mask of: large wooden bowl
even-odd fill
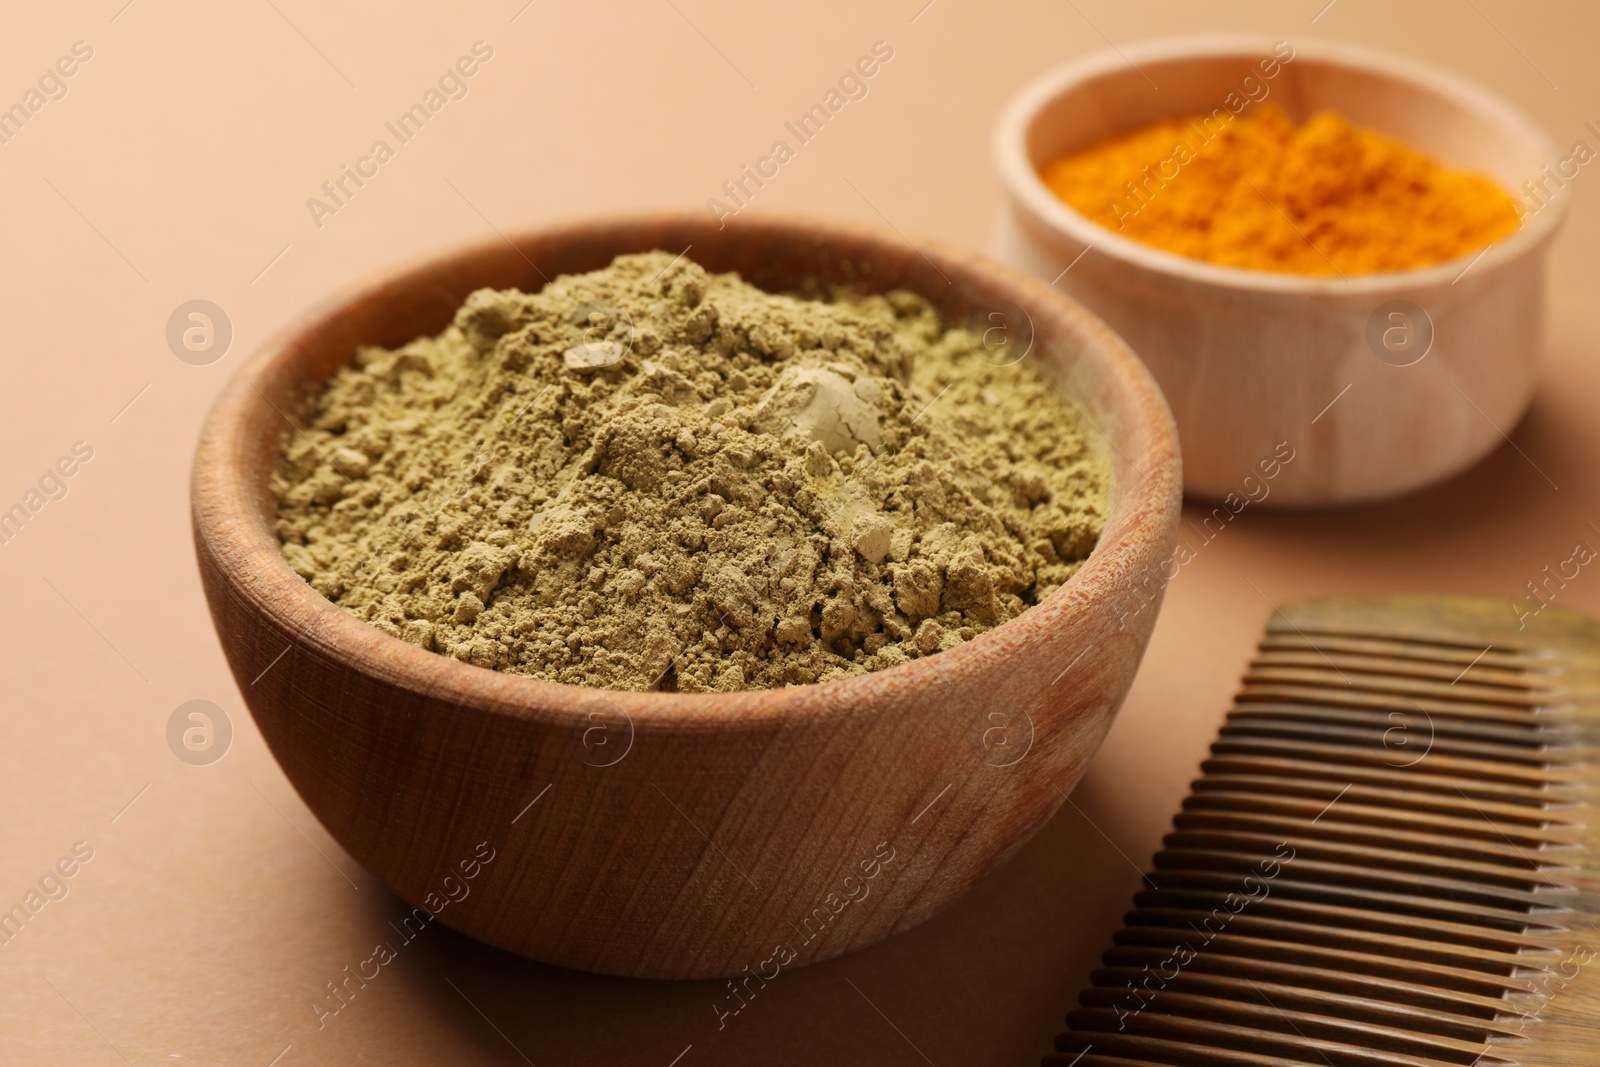
[[[622,975],[683,978],[765,973],[857,949],[921,922],[960,895],[1045,823],[1080,777],[1119,708],[1142,656],[1170,566],[1181,491],[1176,437],[1166,406],[1148,373],[1107,326],[1045,286],[984,260],[860,227],[785,217],[742,219],[722,230],[705,215],[616,218],[529,233],[430,262],[323,307],[242,368],[217,402],[199,441],[192,486],[197,556],[216,628],[244,698],[286,775],[338,843],[403,899],[484,942],[551,963]],[[637,693],[587,689],[494,672],[421,650],[346,615],[293,573],[277,552],[268,482],[292,415],[363,344],[394,346],[445,327],[458,304],[478,287],[539,289],[545,277],[603,267],[621,252],[689,249],[694,261],[776,291],[813,279],[922,292],[953,322],[1006,323],[1040,372],[1055,379],[1099,429],[1116,472],[1107,528],[1082,570],[1043,603],[963,646],[891,669],[832,683],[731,694]]]
[[[995,152],[1008,199],[993,241],[997,257],[1047,280],[1081,301],[1126,338],[1154,373],[1174,411],[1183,444],[1186,489],[1214,502],[1250,496],[1264,506],[1318,506],[1370,501],[1411,491],[1459,472],[1502,444],[1533,398],[1540,367],[1545,259],[1568,199],[1540,167],[1575,175],[1545,133],[1522,112],[1478,86],[1407,57],[1331,42],[1206,35],[1161,39],[1092,54],[1049,71],[1017,93],[996,125]],[[1220,266],[1157,249],[1100,226],[1061,202],[1039,178],[1040,165],[1097,139],[1171,116],[1230,113],[1253,97],[1282,106],[1297,122],[1330,107],[1455,167],[1488,175],[1532,207],[1521,228],[1481,253],[1415,270],[1345,277],[1297,275]],[[1295,458],[1267,496],[1260,497],[1260,464],[1280,451]],[[1542,181],[1549,197],[1532,200],[1524,187]]]

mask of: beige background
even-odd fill
[[[0,102],[10,103],[80,38],[95,55],[0,153],[0,353],[0,508],[9,507],[80,439],[95,455],[0,554],[0,634],[5,730],[0,746],[0,908],[9,908],[78,840],[95,856],[0,954],[0,1062],[57,1064],[484,1063],[934,1063],[1035,1063],[1109,936],[1203,754],[1272,602],[1353,591],[1465,591],[1512,601],[1581,540],[1600,547],[1599,444],[1594,255],[1600,177],[1582,172],[1554,259],[1547,380],[1514,443],[1452,483],[1395,505],[1323,514],[1245,513],[1179,574],[1127,708],[1076,796],[1028,848],[958,905],[915,932],[856,956],[784,975],[719,1032],[712,1005],[720,986],[619,981],[539,967],[432,928],[319,1032],[309,1003],[344,966],[365,958],[402,908],[331,842],[280,775],[249,720],[220,656],[194,572],[186,511],[186,473],[198,424],[220,383],[268,335],[340,287],[439,249],[549,220],[626,208],[700,206],[880,38],[896,50],[871,87],[759,193],[754,209],[816,210],[984,247],[999,195],[989,160],[989,128],[1000,103],[1027,77],[1081,51],[1159,33],[1257,29],[1293,40],[1326,35],[1410,53],[1474,76],[1531,111],[1567,146],[1600,111],[1594,8],[1491,0],[1337,0],[1312,24],[1325,0],[1231,4],[1025,3],[816,3],[781,11],[712,0],[585,4],[562,0],[357,4],[272,0],[77,0],[10,7],[0,45]],[[304,203],[479,38],[495,49],[465,98],[448,106],[319,231]],[[211,767],[188,767],[168,750],[164,729],[174,707],[196,697],[219,702],[237,729],[231,752]],[[176,360],[163,339],[169,313],[192,297],[220,303],[236,329],[227,358],[202,368]],[[1600,577],[1586,569],[1559,595],[1561,604],[1600,611]]]

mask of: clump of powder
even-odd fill
[[[537,294],[484,290],[472,294],[443,333],[391,350],[364,348],[312,405],[305,428],[289,436],[273,487],[282,555],[315,589],[359,618],[417,645],[473,664],[572,684],[634,690],[725,691],[825,681],[939,653],[1024,611],[1066,581],[1092,549],[1103,527],[1110,474],[1068,405],[1024,363],[994,367],[975,332],[945,326],[928,302],[906,291],[869,296],[837,291],[823,300],[771,294],[663,252],[619,257],[607,270],[558,278]]]

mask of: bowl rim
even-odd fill
[[[672,225],[710,228],[715,221],[697,211],[615,213],[519,230],[502,239],[459,245],[346,288],[285,326],[241,364],[217,396],[203,424],[192,463],[191,508],[196,552],[219,572],[227,594],[247,600],[293,639],[350,662],[351,668],[454,706],[569,726],[599,705],[623,712],[630,726],[685,730],[763,729],[803,713],[808,722],[864,712],[880,689],[927,685],[976,666],[986,654],[1076,611],[1088,611],[1098,597],[1117,605],[1119,585],[1142,556],[1154,562],[1170,549],[1182,498],[1176,425],[1153,377],[1119,336],[1077,301],[995,261],[934,241],[917,241],[913,247],[943,274],[997,278],[1019,308],[1054,301],[1054,316],[1104,383],[1138,473],[1128,472],[1125,492],[1113,485],[1102,538],[1077,572],[1044,600],[1004,623],[939,654],[847,678],[780,688],[696,693],[618,690],[563,683],[481,667],[412,645],[356,618],[321,595],[289,568],[266,520],[257,512],[242,465],[247,412],[273,403],[258,384],[293,364],[304,343],[330,327],[356,303],[382,293],[391,301],[445,265],[481,262],[542,243],[572,241],[600,230],[620,233]],[[864,251],[904,248],[909,242],[896,231],[794,213],[754,212],[734,224],[756,241],[784,236],[814,242],[852,240]]]
[[[1192,58],[1268,55],[1284,39],[1258,33],[1172,35],[1097,50],[1059,64],[1027,82],[1004,106],[997,121],[992,144],[993,157],[1010,201],[1045,228],[1135,267],[1196,284],[1247,293],[1369,297],[1398,290],[1451,284],[1481,259],[1487,269],[1523,256],[1547,240],[1561,222],[1569,199],[1560,190],[1539,210],[1524,217],[1517,230],[1473,253],[1419,268],[1342,276],[1308,275],[1219,265],[1151,246],[1116,233],[1065,204],[1046,186],[1028,155],[1026,144],[1031,124],[1043,109],[1094,78],[1132,66]],[[1293,41],[1294,57],[1365,72],[1421,92],[1448,97],[1487,122],[1520,131],[1540,157],[1553,161],[1558,155],[1550,135],[1524,111],[1474,81],[1413,57],[1336,40]]]

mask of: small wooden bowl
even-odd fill
[[[1413,490],[1464,470],[1502,442],[1529,405],[1536,385],[1541,344],[1544,256],[1566,206],[1559,192],[1517,231],[1475,256],[1401,273],[1318,277],[1222,267],[1159,250],[1092,222],[1060,201],[1039,178],[1038,166],[1099,138],[1170,116],[1208,113],[1263,91],[1298,122],[1327,107],[1432,155],[1448,166],[1486,174],[1525,200],[1524,183],[1560,157],[1547,137],[1527,116],[1481,88],[1405,57],[1323,42],[1294,42],[1292,59],[1265,78],[1260,60],[1276,58],[1269,38],[1200,36],[1166,39],[1089,55],[1045,74],[1014,96],[998,123],[994,150],[1008,197],[992,246],[999,258],[1058,285],[1100,315],[1130,343],[1161,383],[1180,427],[1187,493],[1214,500],[1260,492],[1261,466],[1284,442],[1296,457],[1261,502],[1266,505],[1327,505],[1379,499]]]
[[[1120,340],[1093,316],[1047,287],[982,259],[855,226],[788,217],[745,218],[723,229],[701,214],[627,217],[542,230],[435,260],[334,302],[298,325],[238,372],[213,409],[199,442],[192,487],[196,552],[216,628],[242,694],[272,751],[310,809],[346,850],[402,898],[471,936],[542,961],[621,975],[682,978],[738,975],[830,958],[914,926],[951,902],[1043,825],[1077,781],[1124,698],[1147,641],[1172,551],[1181,493],[1175,430],[1154,381]],[[468,293],[482,287],[539,289],[547,277],[605,267],[616,254],[660,248],[777,291],[814,279],[876,290],[905,287],[930,297],[951,322],[1031,319],[1034,366],[1055,379],[1104,433],[1116,470],[1104,537],[1080,571],[1041,605],[956,649],[863,677],[779,690],[707,695],[586,689],[485,670],[413,647],[345,614],[290,571],[275,545],[269,483],[291,415],[363,344],[394,346],[442,329]]]

